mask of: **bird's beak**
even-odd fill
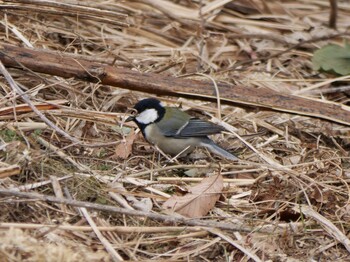
[[[135,120],[135,116],[130,116],[124,121],[126,122],[130,122]]]

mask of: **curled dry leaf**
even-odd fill
[[[132,146],[136,136],[135,132],[132,130],[129,134],[125,139],[125,141],[123,141],[116,147],[115,152],[115,156],[120,159],[127,159],[131,153],[132,151]]]
[[[219,198],[223,188],[223,178],[221,174],[205,178],[197,185],[189,189],[189,193],[183,196],[173,196],[166,201],[163,205],[163,208],[176,212],[186,217],[195,218],[204,216],[214,207],[216,202]]]

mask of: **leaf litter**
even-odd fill
[[[184,216],[192,218],[196,218],[205,216],[213,208],[220,197],[223,187],[223,178],[221,174],[205,178],[198,184],[188,189],[189,193],[183,196],[173,196],[163,203],[163,208],[167,209],[170,211],[175,212]]]
[[[132,151],[132,147],[135,139],[137,135],[134,131],[131,131],[127,136],[125,139],[125,141],[123,141],[116,147],[115,151],[115,155],[116,157],[124,160],[128,158],[131,155]]]
[[[68,205],[0,195],[0,256],[12,261],[68,261],[154,260],[225,261],[260,261],[347,260],[349,256],[349,184],[350,180],[349,143],[350,126],[290,113],[222,104],[219,113],[217,104],[199,100],[162,96],[161,100],[168,105],[180,106],[192,115],[206,119],[219,115],[228,132],[212,137],[215,141],[237,154],[242,161],[230,163],[210,155],[204,150],[198,150],[192,159],[181,159],[171,162],[160,154],[145,141],[123,132],[136,127],[123,122],[129,110],[138,100],[152,95],[72,78],[67,79],[38,73],[25,69],[7,67],[8,72],[34,105],[58,128],[85,143],[73,143],[65,136],[48,126],[14,90],[4,78],[0,78],[0,163],[5,177],[0,179],[0,189],[54,196],[135,210],[144,210],[145,214],[160,215],[167,200],[176,198],[176,188],[188,188],[183,192],[184,206],[190,206],[189,214],[198,214],[203,222],[226,222],[242,230],[220,230],[206,226],[191,226],[124,214],[89,210],[83,211]],[[314,71],[311,59],[315,51],[326,45],[341,45],[348,40],[349,3],[338,0],[337,31],[327,27],[330,1],[137,1],[111,2],[82,1],[78,4],[69,0],[53,2],[16,0],[1,3],[0,36],[3,43],[70,54],[73,59],[81,57],[93,61],[144,72],[207,80],[203,74],[214,80],[272,90],[333,103],[344,108],[349,107],[348,76],[338,77]],[[206,182],[222,173],[224,188],[216,191]],[[186,177],[187,170],[195,170],[202,177]],[[170,206],[176,209],[176,201]],[[214,194],[205,194],[206,189]]]

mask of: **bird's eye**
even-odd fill
[[[130,115],[131,114],[132,116],[136,116],[138,113],[136,109],[131,109]]]

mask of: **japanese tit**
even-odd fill
[[[186,113],[175,107],[164,107],[159,100],[152,98],[148,98],[140,101],[133,107],[137,111],[136,115],[128,117],[125,121],[134,121],[140,129],[145,139],[150,143],[156,146],[165,153],[174,156],[178,155],[181,157],[185,156],[194,150],[195,148],[200,146],[205,147],[210,150],[210,151],[230,160],[238,160],[238,158],[232,154],[215,144],[208,136],[219,133],[225,129],[223,127],[210,122],[191,117]]]

